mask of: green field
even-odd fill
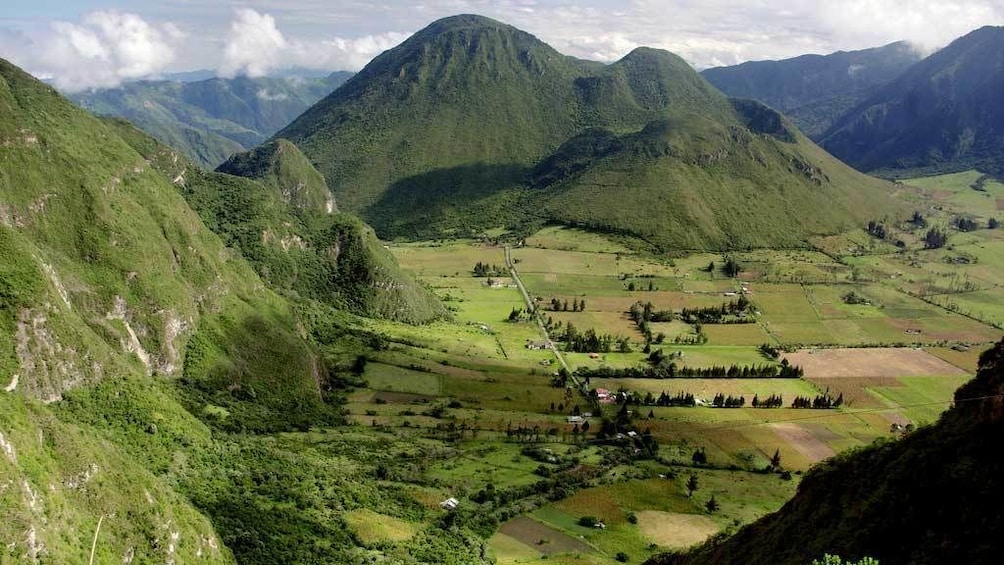
[[[781,506],[793,494],[799,475],[786,482],[774,473],[760,474],[776,450],[785,469],[802,472],[823,458],[890,436],[891,424],[934,422],[966,377],[846,377],[802,379],[591,379],[587,387],[654,395],[688,393],[707,403],[718,393],[746,398],[746,408],[630,406],[633,430],[650,432],[659,445],[659,460],[610,457],[625,447],[592,439],[597,427],[618,410],[617,404],[593,407],[580,391],[551,386],[561,364],[553,352],[527,349],[527,343],[545,338],[532,316],[509,322],[509,313],[526,307],[508,272],[493,285],[471,275],[475,262],[505,266],[505,247],[469,242],[396,244],[390,249],[402,264],[446,302],[455,319],[418,327],[390,322],[366,322],[369,330],[386,337],[389,346],[373,354],[364,374],[366,386],[351,393],[347,407],[352,421],[406,437],[421,437],[443,455],[415,468],[439,490],[423,492],[421,502],[434,507],[436,496],[472,496],[483,489],[528,489],[550,473],[586,472],[598,474],[570,496],[529,506],[488,540],[491,552],[500,563],[604,563],[623,550],[636,563],[661,548],[682,547],[728,527],[746,523]],[[759,345],[831,347],[919,346],[967,371],[973,370],[981,347],[999,338],[1004,308],[996,298],[1004,279],[1004,236],[987,230],[953,234],[953,249],[921,250],[919,236],[897,223],[895,234],[907,244],[905,252],[860,230],[814,240],[817,249],[743,251],[732,256],[743,267],[737,279],[720,272],[726,257],[708,253],[657,258],[635,252],[621,242],[573,229],[549,226],[511,250],[515,265],[544,322],[628,338],[630,351],[561,352],[570,369],[645,367],[645,335],[627,314],[633,303],[651,302],[655,310],[716,308],[744,294],[753,303],[754,324],[651,322],[648,329],[663,341],[649,346],[674,355],[676,365],[698,368],[776,364],[760,352]],[[944,221],[959,209],[971,212],[986,202],[960,188],[972,175],[918,182],[925,197],[945,202]],[[844,407],[830,410],[792,409],[794,397],[814,397],[824,392],[846,395]],[[531,430],[554,460],[541,462],[510,432],[517,428]],[[781,409],[750,408],[753,395],[764,398],[777,393],[784,399]],[[445,443],[442,435],[450,426],[477,429]],[[551,300],[586,303],[582,312],[552,308]],[[577,524],[581,516],[601,517],[607,528],[585,528]],[[568,418],[592,410],[588,434]],[[692,472],[698,476],[702,487],[690,499],[684,485]],[[713,493],[722,508],[709,516],[702,506]],[[694,451],[706,454],[708,466],[691,468]],[[699,337],[703,345],[675,343]],[[948,262],[966,256],[968,263]]]

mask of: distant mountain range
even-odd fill
[[[1000,101],[1004,86],[1004,28],[990,26],[975,30],[921,61],[909,46],[901,42],[874,49],[821,56],[809,55],[781,61],[764,61],[707,70],[702,74],[713,84],[729,95],[756,99],[785,113],[825,149],[858,169],[888,177],[916,176],[976,168],[985,173],[1004,175],[1004,106]]]
[[[338,72],[316,77],[316,72],[300,75],[289,72],[285,76],[254,78],[240,77],[231,79],[213,78],[198,80],[204,72],[183,73],[174,80],[128,82],[119,87],[70,94],[69,98],[78,105],[97,114],[124,118],[161,141],[179,150],[203,166],[211,169],[227,159],[231,154],[255,147],[286,125],[311,105],[328,94],[350,77],[352,73]]]
[[[821,144],[830,152],[861,170],[881,172],[886,175],[902,175],[904,171],[927,174],[976,168],[986,173],[1004,176],[1004,31],[1004,27],[985,27],[970,33],[911,67],[895,80],[880,88],[868,98],[834,122],[821,138]]]
[[[839,118],[866,99],[881,86],[895,79],[922,57],[917,50],[905,42],[897,42],[882,47],[823,55],[806,55],[779,61],[753,61],[734,66],[707,69],[701,73],[714,86],[730,96],[758,100],[786,114],[807,135],[816,140]]]
[[[811,234],[836,232],[896,209],[886,184],[853,171],[818,148],[777,112],[753,102],[731,102],[675,54],[641,47],[610,66],[564,56],[526,32],[480,16],[457,16],[436,22],[372,61],[366,68],[275,135],[293,141],[322,172],[341,206],[367,219],[382,237],[425,237],[470,233],[501,225],[516,227],[557,221],[630,236],[654,248],[719,249],[740,247],[802,245]]]

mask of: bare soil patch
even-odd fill
[[[802,367],[808,379],[862,377],[938,376],[948,376],[964,374],[961,369],[924,351],[910,348],[849,348],[845,349],[821,349],[801,350],[795,353],[786,354],[785,358],[791,363]]]
[[[534,548],[544,554],[569,553],[575,552],[584,553],[592,552],[592,548],[585,543],[546,525],[526,517],[518,517],[502,525],[498,531]]]
[[[777,423],[769,425],[775,433],[813,463],[831,456],[835,454],[834,450],[818,438],[808,429],[799,424],[793,423]]]
[[[644,536],[660,546],[672,548],[686,548],[704,541],[710,536],[718,531],[717,525],[708,517],[694,514],[686,514],[647,510],[637,512],[638,524],[639,529]]]

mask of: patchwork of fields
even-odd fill
[[[663,548],[682,548],[779,508],[793,493],[801,473],[823,458],[934,421],[973,371],[982,348],[999,338],[1004,321],[1004,301],[998,300],[1004,279],[1004,235],[996,230],[953,231],[945,249],[922,249],[918,230],[904,221],[889,226],[890,237],[880,241],[861,230],[814,240],[815,250],[757,250],[726,255],[704,253],[658,258],[634,252],[627,243],[571,228],[549,227],[511,246],[512,265],[531,297],[527,306],[507,265],[505,246],[493,240],[403,244],[389,247],[402,265],[445,300],[456,319],[417,328],[389,322],[368,322],[370,331],[385,338],[387,346],[369,359],[347,407],[352,421],[413,440],[441,455],[415,466],[442,487],[415,494],[423,506],[453,495],[464,505],[476,497],[536,488],[555,475],[579,485],[560,496],[525,504],[490,537],[489,548],[500,563],[601,563],[622,552],[634,563]],[[920,202],[939,201],[941,209],[923,208],[929,223],[944,226],[960,213],[984,221],[997,211],[994,184],[989,195],[970,194],[969,175],[921,180],[903,192]],[[352,517],[359,536],[378,544],[411,535],[409,526],[360,513]],[[741,377],[742,369],[780,367],[782,363],[803,369],[801,378]],[[574,352],[566,336],[590,332],[610,340]],[[750,304],[724,324],[716,316],[741,298]],[[641,310],[668,313],[642,324],[629,313]],[[794,408],[795,400],[829,403],[830,408]],[[658,444],[658,453],[642,452],[641,435]],[[659,402],[660,398],[690,399],[693,406]],[[735,277],[722,271],[728,261],[739,266]],[[472,276],[478,262],[489,271],[488,276]],[[729,398],[735,407],[714,407],[716,400]],[[564,362],[578,379],[569,380],[560,369]],[[583,518],[603,522],[602,528],[583,525]],[[719,508],[710,513],[706,505],[713,496]],[[706,318],[684,318],[685,309]],[[662,373],[643,373],[660,363]],[[692,475],[700,488],[687,489]]]

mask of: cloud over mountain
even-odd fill
[[[62,21],[53,22],[47,34],[32,41],[34,48],[27,57],[38,74],[51,76],[58,87],[70,91],[96,87],[116,86],[124,80],[143,77],[161,72],[175,60],[176,46],[186,35],[172,23],[152,24],[135,14],[107,11],[89,13],[78,23]]]
[[[245,8],[236,11],[224,49],[222,62],[218,70],[220,76],[231,77],[242,73],[254,78],[265,75],[274,69],[297,66],[311,68],[357,70],[378,54],[396,45],[407,38],[409,34],[391,32],[354,38],[333,37],[307,41],[287,39],[281,31],[272,15]]]

